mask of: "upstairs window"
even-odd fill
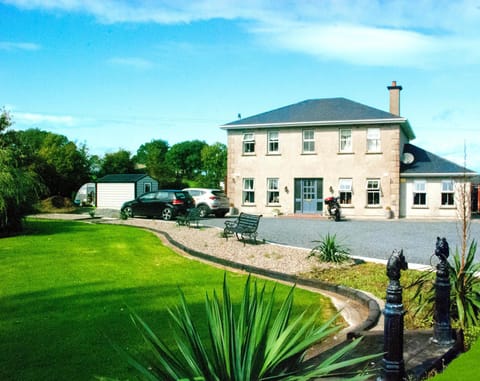
[[[344,178],[346,179],[340,179],[339,182],[339,200],[340,204],[344,204],[349,205],[352,203],[352,179],[348,179]]]
[[[278,153],[279,151],[279,135],[278,131],[271,131],[269,132],[268,133],[268,143],[267,152],[270,153]]]
[[[148,182],[147,182],[143,184],[143,189],[144,193],[147,193],[152,191],[152,183]]]
[[[352,130],[350,129],[340,129],[339,134],[339,147],[340,147],[339,151],[342,152],[352,152]]]
[[[380,130],[379,128],[370,128],[368,129],[367,130],[367,152],[379,152],[381,151]]]
[[[454,181],[452,180],[442,180],[441,201],[441,205],[444,206],[453,206],[454,204]]]
[[[252,178],[244,178],[243,181],[243,200],[244,204],[253,204],[255,201],[255,196],[254,179]]]
[[[244,133],[243,136],[243,153],[246,154],[250,154],[255,152],[255,138],[253,133]]]
[[[371,180],[367,180],[367,205],[370,206],[379,206],[380,204],[380,180],[378,179],[369,179]]]
[[[416,206],[426,206],[426,195],[427,197],[426,188],[426,181],[424,180],[415,180],[414,182],[413,201],[413,205]]]
[[[268,178],[267,181],[267,203],[270,204],[278,204],[279,202],[279,179],[277,178]]]
[[[303,153],[315,153],[315,149],[314,130],[303,130]]]

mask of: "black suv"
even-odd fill
[[[149,192],[142,195],[133,200],[125,202],[121,208],[121,212],[126,214],[129,217],[139,216],[154,217],[160,217],[164,220],[170,220],[178,215],[183,215],[187,213],[187,210],[194,207],[194,201],[188,192],[179,190],[157,190],[159,191]]]

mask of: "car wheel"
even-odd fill
[[[133,210],[130,206],[126,207],[125,207],[123,211],[124,211],[124,212],[127,217],[132,218],[134,217]]]
[[[173,215],[173,209],[168,207],[164,209],[163,210],[161,214],[162,219],[167,221],[172,219]]]
[[[202,219],[203,218],[208,216],[210,212],[210,210],[208,206],[204,205],[200,205],[199,207],[198,205],[199,215]]]

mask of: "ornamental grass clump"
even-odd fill
[[[179,306],[169,310],[174,340],[176,348],[171,350],[159,336],[158,337],[137,314],[132,313],[132,320],[141,333],[151,352],[150,361],[145,364],[127,354],[128,361],[139,373],[142,379],[149,380],[175,381],[179,380],[230,381],[270,380],[303,381],[325,376],[339,375],[342,368],[365,362],[379,355],[373,355],[342,361],[342,357],[359,344],[361,340],[355,340],[317,365],[304,362],[306,350],[311,346],[338,331],[340,327],[334,326],[335,317],[320,326],[316,324],[316,315],[305,312],[292,319],[292,313],[294,286],[277,312],[274,308],[274,290],[267,294],[264,285],[260,287],[248,277],[246,282],[243,297],[239,306],[233,306],[226,278],[223,283],[223,291],[221,299],[214,291],[212,296],[207,295],[205,302],[205,318],[208,328],[208,338],[201,337],[182,291]],[[366,379],[368,375],[356,375],[349,379],[360,380]]]
[[[309,257],[315,257],[322,262],[342,263],[348,260],[350,252],[349,248],[339,243],[336,237],[336,234],[331,235],[330,233],[326,233],[328,234],[320,240],[312,241],[320,244],[311,249]]]

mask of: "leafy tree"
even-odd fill
[[[212,145],[207,145],[202,149],[201,154],[203,174],[203,178],[201,181],[201,186],[212,188],[218,188],[225,178],[227,166],[227,148],[225,144],[219,143],[218,142]]]
[[[109,153],[105,155],[102,161],[101,165],[100,176],[103,176],[107,174],[121,174],[136,173],[135,169],[135,165],[132,157],[130,152],[123,149],[119,149],[119,151],[113,153]]]
[[[147,173],[158,181],[160,187],[166,187],[175,182],[175,176],[174,172],[167,162],[166,157],[169,147],[168,143],[163,140],[153,140],[140,146],[134,159],[135,162],[140,165],[144,165]]]
[[[85,145],[79,147],[74,143],[69,141],[65,136],[37,129],[29,129],[24,131],[10,131],[7,137],[10,145],[15,149],[15,154],[20,165],[27,167],[38,175],[46,186],[46,194],[43,196],[54,195],[71,196],[73,192],[77,190],[80,185],[90,180],[89,167],[88,151]]]
[[[51,195],[60,195],[70,197],[78,188],[81,185],[89,180],[89,167],[86,147],[84,146],[78,149],[75,143],[69,141],[65,136],[51,133],[48,132],[38,152],[39,157],[43,159],[45,172],[43,176],[45,184],[48,186]]]
[[[0,116],[0,235],[9,234],[21,230],[22,226],[22,217],[31,210],[33,203],[37,201],[39,192],[42,190],[42,186],[34,172],[23,166],[19,165],[22,161],[17,159],[16,154],[18,151],[13,143],[11,144],[11,135],[7,135],[3,132],[13,124],[9,113],[3,110]]]
[[[207,145],[204,141],[194,140],[190,141],[186,141],[173,145],[166,154],[167,163],[173,168],[177,179],[187,179],[191,180],[196,178],[202,171],[202,160],[201,153],[203,148]]]

